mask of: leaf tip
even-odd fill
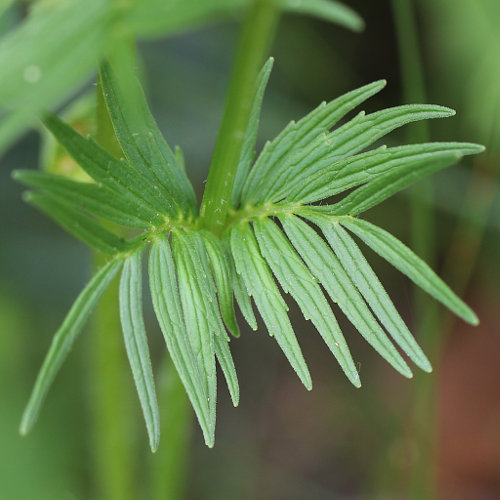
[[[424,119],[441,118],[445,118],[450,117],[456,115],[456,111],[454,109],[444,106],[431,104],[419,105],[406,105],[410,108],[421,108],[419,109],[428,115]]]
[[[355,26],[353,26],[353,31],[359,33],[363,32],[365,29],[366,25],[363,19],[361,18],[360,17]]]
[[[464,318],[466,322],[472,325],[473,326],[478,326],[480,322],[480,321],[477,315],[471,310],[470,310],[468,315]]]
[[[344,14],[345,18],[344,20],[345,24],[345,27],[357,33],[363,32],[366,26],[364,19],[354,10],[348,7],[343,6],[345,10]]]
[[[232,337],[237,339],[241,337],[241,334],[239,328],[240,327],[234,326],[230,329],[229,328],[230,334],[231,332]]]
[[[27,203],[32,203],[36,197],[34,193],[30,191],[23,192],[21,196],[23,201]]]
[[[479,144],[472,144],[471,147],[471,152],[477,154],[484,152],[486,149],[487,148],[483,145]]]
[[[423,359],[422,358],[418,364],[418,365],[424,372],[428,373],[432,373],[433,369],[431,364],[429,360],[425,357]]]
[[[150,433],[149,438],[149,442],[150,448],[152,453],[156,453],[158,449],[160,440],[160,431],[158,426],[157,424],[155,430],[154,430]]]
[[[22,181],[23,174],[23,170],[17,170],[17,169],[12,171],[11,176],[12,179],[18,181]]]
[[[439,110],[440,113],[442,117],[449,117],[454,116],[456,115],[456,111],[454,109],[442,106],[438,106]]]
[[[18,430],[19,434],[23,437],[27,435],[31,430],[33,426],[33,419],[25,412],[22,417]]]
[[[480,322],[479,318],[473,310],[468,306],[462,302],[460,310],[458,308],[453,312],[458,316],[464,321],[472,326],[478,326]]]

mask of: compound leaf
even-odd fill
[[[385,81],[374,82],[321,105],[296,123],[292,121],[275,139],[267,143],[254,163],[255,147],[263,96],[273,62],[270,58],[255,81],[254,96],[236,172],[226,224],[213,233],[206,229],[211,224],[199,217],[195,194],[187,177],[181,149],[172,151],[161,135],[135,76],[131,72],[134,63],[120,45],[112,51],[113,69],[106,61],[100,68],[100,81],[113,126],[125,158],[117,159],[93,141],[85,138],[53,115],[45,116],[45,125],[96,183],[82,183],[43,173],[20,171],[14,177],[41,192],[27,193],[27,199],[92,248],[113,255],[122,253],[97,273],[75,303],[56,335],[46,358],[21,423],[21,432],[26,433],[34,422],[51,381],[88,315],[125,259],[120,288],[120,312],[125,344],[153,451],[159,445],[159,414],[142,310],[141,251],[150,242],[149,277],[153,304],[170,356],[189,397],[208,446],[214,446],[217,390],[217,361],[223,371],[234,406],[239,402],[239,387],[226,329],[239,336],[234,297],[251,328],[258,328],[252,305],[252,297],[265,325],[308,390],[312,387],[310,374],[288,316],[288,309],[276,282],[295,299],[306,319],[314,324],[353,385],[360,386],[359,375],[334,314],[321,287],[371,346],[401,374],[412,377],[410,369],[379,323],[419,367],[430,372],[431,366],[347,229],[358,236],[412,280],[467,321],[477,325],[477,316],[417,257],[394,237],[377,227],[351,216],[373,207],[420,178],[458,161],[463,155],[481,152],[481,146],[464,143],[428,143],[389,149],[384,146],[369,152],[362,152],[387,133],[409,122],[453,115],[453,110],[433,105],[400,106],[365,115],[364,111],[343,125],[329,132],[345,115],[385,86]],[[213,0],[179,3],[176,19],[158,18],[158,24],[143,25],[139,15],[154,6],[166,13],[177,7],[146,0],[146,4],[121,10],[119,18],[153,35],[155,25],[178,29],[211,15],[246,6],[248,0]],[[277,6],[316,15],[358,29],[362,23],[354,12],[336,2],[278,0]],[[100,219],[142,231],[127,242],[106,228]],[[307,205],[354,188],[344,199],[330,206]],[[25,111],[37,106],[33,101],[6,117],[23,123]],[[310,224],[318,225],[330,246]],[[17,96],[11,79],[6,86]],[[0,102],[5,87],[0,84]]]

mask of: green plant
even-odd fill
[[[343,125],[329,132],[345,115],[384,87],[382,80],[353,91],[329,103],[324,103],[295,124],[291,123],[253,159],[262,98],[273,62],[268,60],[252,88],[253,102],[248,113],[236,163],[224,164],[225,178],[216,162],[212,167],[200,214],[180,149],[172,151],[159,133],[137,82],[119,80],[109,62],[102,65],[100,75],[106,103],[124,158],[115,158],[89,138],[84,138],[54,115],[46,115],[45,125],[95,182],[85,184],[42,172],[16,171],[14,177],[37,191],[28,192],[25,198],[91,247],[110,256],[77,299],[58,332],[47,355],[21,423],[21,433],[27,433],[35,421],[49,386],[79,332],[112,278],[122,269],[120,285],[120,310],[125,343],[153,451],[159,444],[159,415],[142,314],[141,260],[149,246],[149,281],[154,308],[170,354],[191,401],[208,446],[214,445],[216,392],[216,358],[223,370],[234,405],[238,405],[239,391],[226,328],[236,338],[239,334],[233,303],[233,294],[250,327],[257,329],[251,296],[265,324],[307,389],[313,384],[287,314],[288,308],[276,283],[297,302],[305,317],[312,321],[352,383],[360,387],[359,375],[332,310],[320,286],[373,347],[400,373],[411,378],[411,370],[378,322],[382,324],[398,346],[423,371],[432,369],[347,229],[456,314],[472,324],[478,323],[475,314],[440,280],[430,268],[395,237],[357,216],[423,177],[457,162],[463,155],[481,152],[483,147],[467,143],[429,143],[389,148],[382,146],[366,152],[362,151],[397,127],[413,121],[454,115],[452,109],[431,105],[401,106],[366,115],[362,112]],[[108,222],[134,232],[127,238],[109,228]],[[348,192],[345,196],[323,206],[322,200]],[[209,196],[215,182],[217,195]]]

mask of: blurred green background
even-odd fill
[[[499,305],[500,199],[497,190],[500,165],[500,2],[494,0],[422,0],[415,2],[428,101],[457,109],[457,117],[430,123],[431,139],[475,141],[488,146],[485,154],[435,176],[433,206],[436,219],[437,270],[474,307],[482,323],[476,328],[451,320],[441,308],[436,335],[444,338],[436,369],[437,433],[433,438],[437,447],[438,499],[500,499],[500,312]],[[245,330],[240,339],[231,343],[241,386],[241,405],[235,410],[221,386],[215,449],[207,449],[193,420],[189,449],[185,499],[327,500],[332,499],[408,498],[408,485],[423,445],[414,431],[414,393],[418,381],[400,377],[360,339],[347,322],[342,326],[362,375],[363,389],[357,390],[350,385],[312,327],[292,308],[291,315],[313,377],[314,391],[305,391],[278,349],[262,329],[256,333]],[[88,334],[81,337],[56,381],[35,430],[26,439],[18,436],[17,427],[35,376],[55,329],[90,274],[91,257],[87,249],[21,200],[22,188],[9,177],[14,168],[35,168],[41,158],[41,136],[34,130],[17,141],[0,160],[0,322],[0,499],[96,499],[91,433],[92,379]],[[391,2],[353,1],[349,4],[366,20],[366,28],[360,35],[312,18],[283,15],[271,53],[277,59],[264,102],[259,144],[278,133],[289,120],[300,117],[320,102],[377,79],[386,78],[389,86],[365,106],[370,111],[403,102],[400,66]],[[219,124],[239,24],[236,18],[204,25],[167,38],[138,44],[146,89],[156,119],[170,144],[182,146],[190,176],[200,198]],[[135,446],[138,459],[133,479],[141,498],[148,498],[150,456],[136,396],[131,393],[132,424],[123,437]],[[371,253],[367,254],[406,321],[413,326],[416,320],[410,283]],[[402,194],[366,215],[407,243],[410,239],[408,196]],[[165,346],[151,313],[148,332],[154,357],[160,362]],[[1,17],[1,29],[6,32],[25,15],[25,8],[17,3]],[[406,139],[405,130],[390,135],[389,143],[403,143]],[[423,416],[421,425],[433,427],[431,406]],[[93,90],[95,77],[81,91]]]

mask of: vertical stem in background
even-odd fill
[[[241,32],[236,51],[233,71],[231,77],[222,121],[213,154],[201,207],[201,218],[202,224],[216,232],[223,227],[229,207],[229,203],[234,182],[237,165],[243,144],[244,134],[248,123],[255,87],[255,81],[271,42],[278,17],[278,11],[274,0],[255,0],[250,7]]]
[[[437,461],[436,451],[437,437],[436,374],[415,373],[413,400],[411,419],[410,439],[415,450],[415,456],[411,466],[408,498],[422,498],[431,499],[436,497]],[[407,102],[426,102],[425,87],[413,4],[411,0],[392,0],[392,5],[398,42],[404,97]],[[434,268],[436,263],[435,233],[433,208],[433,184],[431,179],[425,179],[413,188],[411,194],[411,237],[413,250]],[[416,336],[435,368],[441,340],[438,329],[439,318],[436,304],[415,287],[414,298],[414,308],[416,320],[415,329]],[[424,142],[429,140],[428,122],[422,121],[407,127],[408,142]]]
[[[160,394],[159,401],[161,412],[161,444],[156,454],[152,454],[149,461],[151,477],[151,500],[183,500],[186,496],[187,476],[189,452],[189,444],[192,426],[192,410],[183,385],[168,355],[166,355],[157,386]]]
[[[90,374],[91,380],[92,430],[93,438],[91,447],[94,479],[97,498],[105,500],[133,500],[137,497],[134,491],[134,465],[135,450],[133,439],[131,400],[133,396],[131,379],[122,338],[119,314],[118,291],[118,278],[116,278],[105,292],[95,313],[92,328],[90,344],[91,368]],[[97,122],[96,141],[113,154],[120,155],[121,151],[115,136],[103,98],[101,86],[98,82],[97,97]],[[96,268],[102,266],[107,258],[101,254],[96,254],[94,260]]]
[[[500,175],[498,160],[500,153],[500,146],[495,139],[499,136],[500,128],[500,121],[494,117],[500,116],[500,100],[496,100],[491,107],[491,112],[493,117],[490,137],[485,141],[486,153],[474,160],[471,180],[464,198],[459,222],[456,227],[443,265],[443,275],[445,279],[460,296],[464,294],[470,281],[475,268],[487,225],[488,219],[498,188],[497,180]],[[455,316],[447,313],[443,321],[443,330],[446,336],[450,333],[455,322]]]

